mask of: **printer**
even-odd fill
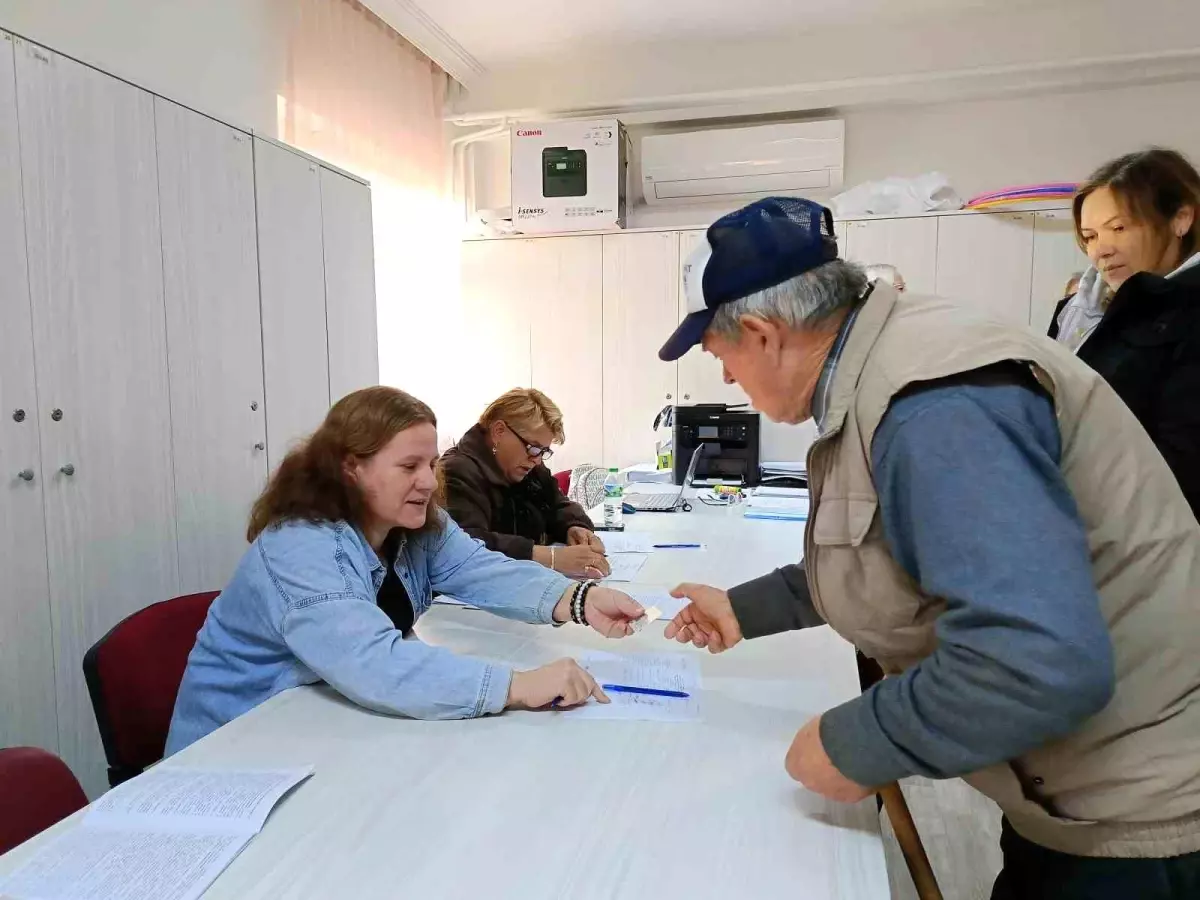
[[[744,407],[730,407],[724,404],[699,404],[687,406],[676,406],[673,410],[673,466],[675,484],[682,484],[690,460],[698,446],[705,447],[699,458],[693,482],[718,481],[727,484],[756,485],[759,479],[760,429],[760,414]]]

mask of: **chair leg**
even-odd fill
[[[920,900],[944,900],[905,798],[898,783],[894,782],[881,788],[879,792],[897,840],[906,862]]]

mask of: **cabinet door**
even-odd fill
[[[247,134],[158,97],[155,104],[176,501],[181,585],[185,593],[222,588],[246,549],[245,528],[250,507],[266,480],[266,464],[261,331],[255,225],[253,147]]]
[[[679,400],[681,404],[714,403],[741,404],[750,401],[739,385],[725,383],[721,363],[697,346],[684,355],[678,362],[678,378]],[[682,283],[682,263],[701,241],[705,239],[705,230],[679,232],[679,254],[680,264],[676,273],[678,302],[678,322],[687,316],[687,305]],[[660,344],[666,339],[667,331],[659,339]]]
[[[272,143],[255,138],[254,151],[268,460],[271,470],[278,466],[289,449],[321,423],[330,405],[330,396],[319,165]]]
[[[0,592],[0,746],[35,745],[58,752],[51,618],[48,587],[38,416],[21,177],[13,51],[15,38],[5,33],[0,41],[0,273],[0,391],[0,574],[3,588]]]
[[[48,554],[61,754],[93,796],[105,786],[103,753],[80,664],[87,649],[130,612],[179,593],[154,114],[153,95],[51,52],[26,44],[17,55],[18,107],[44,479]]]
[[[353,391],[379,383],[379,345],[377,328],[371,193],[370,187],[322,166],[320,173],[329,363],[329,392],[332,403]]]
[[[533,253],[533,270],[526,280],[531,316],[531,385],[546,393],[563,411],[566,441],[548,464],[552,471],[568,470],[582,463],[602,464],[604,458],[603,435],[603,357],[602,238],[597,236],[552,238],[528,242]]]
[[[658,350],[678,323],[679,263],[677,232],[604,235],[603,326],[603,358],[605,463],[620,466],[653,461],[655,434],[652,427],[656,415],[664,406],[677,402],[677,365],[658,360]]]
[[[949,300],[962,303],[993,319],[1027,326],[1030,318],[1030,287],[1033,263],[1033,218],[1031,213],[991,213],[942,216],[938,225],[937,278],[936,293]]]
[[[934,294],[937,286],[938,217],[924,217],[852,221],[847,223],[848,235],[847,258],[864,265],[885,264],[894,266],[903,278],[908,291],[917,294]]]
[[[1034,213],[1033,275],[1030,309],[1030,326],[1043,333],[1048,330],[1055,306],[1063,299],[1065,286],[1072,276],[1088,269],[1090,262],[1079,246],[1075,235],[1073,215],[1070,210],[1055,210]]]
[[[473,424],[491,401],[511,388],[532,386],[532,371],[530,351],[531,313],[530,290],[547,276],[539,269],[543,257],[538,248],[541,240],[470,241],[462,244],[462,340],[447,356],[447,377],[454,379],[457,390],[453,403],[444,414],[438,410],[443,429],[456,440]]]

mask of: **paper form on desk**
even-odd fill
[[[701,689],[701,678],[698,660],[692,655],[680,653],[654,654],[623,654],[595,653],[579,657],[578,662],[599,682],[688,693],[687,699],[638,694],[609,692],[610,704],[601,704],[592,699],[588,704],[562,712],[564,716],[583,719],[613,719],[676,722],[698,721],[700,717],[699,693]]]
[[[168,767],[156,769],[109,792],[90,809],[80,825],[58,837],[0,884],[0,896],[30,900],[196,900],[263,827],[270,812],[283,795],[312,774],[311,768],[258,771],[224,771]]]
[[[613,532],[601,536],[607,554],[622,553],[649,553],[654,551],[654,542],[652,537],[648,534]]]
[[[618,553],[608,558],[611,573],[603,580],[607,582],[626,582],[634,580],[637,574],[646,561],[648,554],[638,553]]]
[[[641,604],[643,608],[656,607],[660,610],[662,620],[668,621],[676,616],[690,602],[687,598],[679,599],[671,596],[666,590],[659,588],[623,587],[619,589]]]

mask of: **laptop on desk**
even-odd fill
[[[683,499],[684,490],[693,480],[700,456],[705,445],[701,442],[694,450],[682,483],[675,492],[655,493],[632,493],[623,495],[623,503],[638,511],[665,512],[673,512],[688,506]]]

